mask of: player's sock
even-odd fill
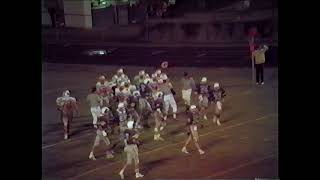
[[[163,141],[164,141],[164,140],[160,135],[159,133],[158,140]]]
[[[181,151],[187,154],[189,153],[186,148],[187,147],[183,147]]]
[[[176,114],[174,112],[173,117],[175,120],[176,118]]]
[[[187,114],[189,111],[189,106],[187,104],[185,105],[186,107],[185,113]]]
[[[90,152],[89,159],[96,160],[95,156],[94,156],[93,152]]]
[[[206,153],[202,150],[200,149],[199,149],[199,153],[202,154]]]
[[[113,158],[114,157],[112,153],[113,152],[107,151],[106,154],[106,158],[109,159]]]
[[[144,176],[143,174],[142,176],[142,174],[138,172],[137,174],[136,172],[136,176],[135,174],[136,178],[140,178]]]
[[[204,116],[204,120],[207,120],[207,116],[205,114]]]
[[[68,134],[64,134],[64,139],[67,140],[68,138]]]
[[[155,132],[154,136],[154,140],[158,140],[158,128],[155,128],[154,131]]]
[[[221,126],[220,120],[218,118],[217,123],[218,124],[216,125]]]
[[[124,174],[122,173],[124,173],[122,169],[119,173],[119,174],[122,180],[123,178],[124,180]]]

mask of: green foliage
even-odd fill
[[[129,4],[131,5],[136,3],[138,1],[136,0],[92,0],[92,8],[95,9],[100,9],[105,8],[116,5],[124,5]]]

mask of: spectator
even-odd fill
[[[268,49],[269,48],[265,45],[260,45],[258,49],[257,49],[252,53],[253,59],[255,63],[256,73],[256,84],[259,84],[259,82],[262,86],[264,83],[264,69],[265,57],[265,53]]]

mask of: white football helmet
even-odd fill
[[[205,83],[206,81],[207,83],[207,78],[206,77],[202,77],[201,82]]]

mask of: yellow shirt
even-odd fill
[[[255,50],[252,55],[253,55],[254,61],[255,59],[255,64],[260,64],[265,63],[265,52],[269,49],[267,48],[269,47],[265,46],[261,49]]]

